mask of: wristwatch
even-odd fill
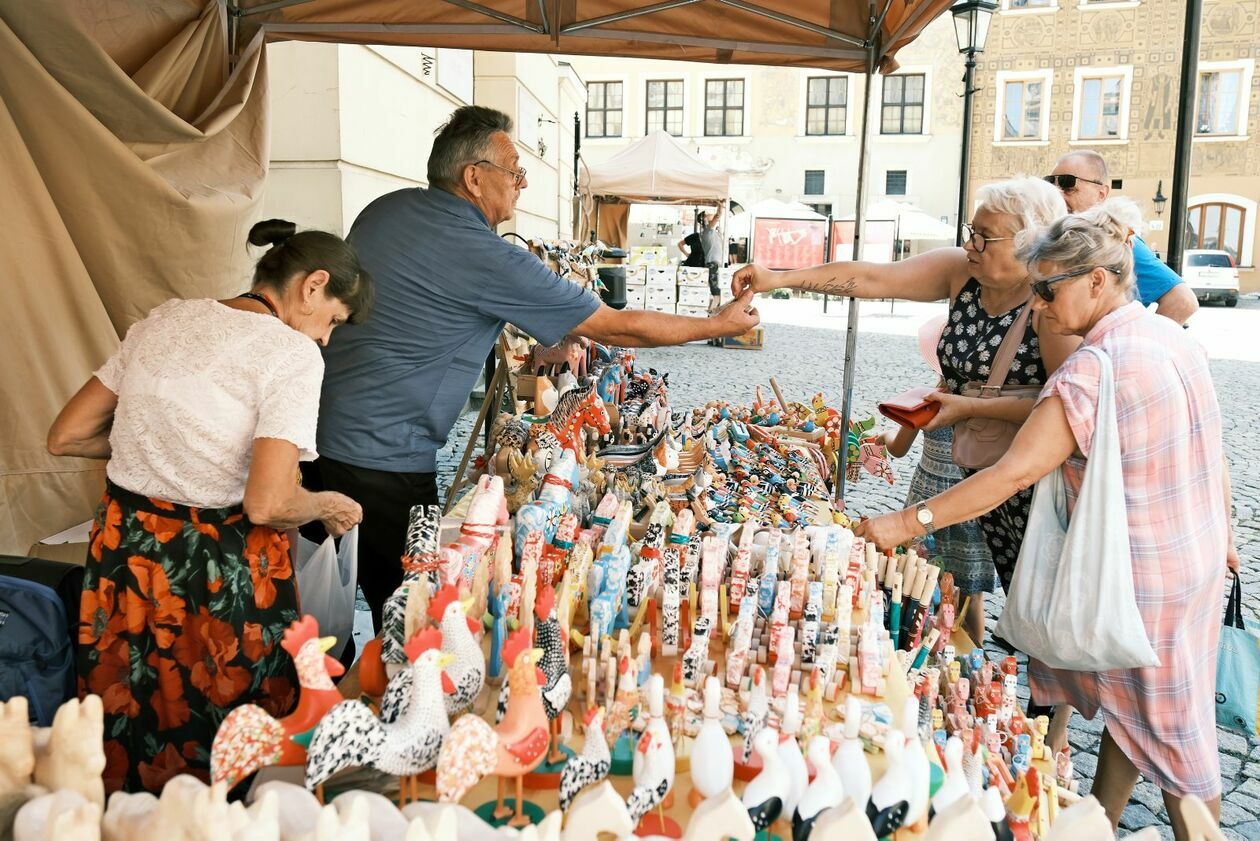
[[[927,507],[926,502],[922,501],[915,506],[915,516],[919,524],[923,526],[927,535],[931,535],[936,531],[933,521],[934,517],[932,511]]]

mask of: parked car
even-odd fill
[[[1239,294],[1239,273],[1234,259],[1228,252],[1221,250],[1188,250],[1184,253],[1182,276],[1201,302],[1220,300],[1228,307],[1236,306]]]

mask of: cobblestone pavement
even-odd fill
[[[763,351],[723,350],[700,344],[640,351],[641,363],[670,373],[671,402],[676,409],[704,403],[713,398],[752,399],[752,386],[759,383],[768,395],[768,377],[774,376],[788,400],[805,400],[821,390],[831,405],[840,406],[845,333],[841,330],[766,323],[766,347]],[[1234,483],[1237,541],[1244,565],[1245,613],[1249,621],[1260,621],[1260,455],[1252,430],[1260,410],[1260,363],[1214,359],[1212,369],[1225,420],[1225,441]],[[859,332],[853,404],[854,417],[870,416],[879,400],[913,386],[925,384],[930,376],[912,335]],[[1242,736],[1219,729],[1218,734],[1225,796],[1222,807],[1222,824],[1229,838],[1260,839],[1260,744],[1252,745]],[[918,443],[908,456],[895,462],[897,485],[891,486],[868,475],[848,490],[849,509],[872,515],[899,508],[919,456]],[[1140,781],[1121,824],[1128,832],[1155,824],[1166,838],[1172,838],[1159,790],[1149,783]],[[1076,769],[1086,792],[1095,773],[1102,726],[1100,718],[1091,723],[1076,715],[1070,733]],[[439,485],[448,486],[473,419],[469,414],[461,420],[439,460]],[[1003,598],[989,598],[990,627],[995,622]],[[1253,309],[1260,328],[1260,302],[1243,301],[1238,310]],[[1010,652],[989,644],[990,656],[1001,657]],[[1020,687],[1021,702],[1028,703],[1027,685]]]

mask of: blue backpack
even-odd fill
[[[82,569],[73,565],[55,564],[61,570],[49,570],[50,562],[31,561],[31,568],[23,569],[25,564],[13,564],[19,559],[5,558],[9,563],[0,563],[0,572],[16,572],[18,575],[0,574],[0,702],[22,694],[27,698],[32,724],[49,727],[59,705],[76,696],[76,660],[67,601],[72,597],[75,604],[74,620],[77,625],[77,587],[81,587]],[[17,577],[31,572],[30,577]],[[58,580],[49,580],[49,573]],[[40,583],[40,577],[50,583]],[[71,567],[68,574],[63,567]]]

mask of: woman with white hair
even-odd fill
[[[1053,669],[1034,659],[1029,667],[1032,696],[1041,703],[1071,704],[1089,719],[1101,710],[1105,726],[1093,791],[1116,826],[1140,774],[1161,788],[1177,839],[1188,838],[1178,803],[1186,794],[1200,797],[1219,816],[1221,786],[1214,701],[1222,574],[1239,566],[1230,526],[1231,492],[1223,451],[1221,417],[1205,352],[1170,320],[1150,314],[1132,299],[1133,255],[1129,240],[1137,223],[1136,209],[1126,200],[1115,199],[1022,236],[1016,254],[1032,268],[1033,305],[1048,333],[1084,338],[1084,345],[1102,350],[1111,360],[1135,598],[1149,640],[1160,666],[1093,672]],[[929,501],[938,528],[974,518],[1063,465],[1070,517],[1091,451],[1100,390],[1100,362],[1093,353],[1081,350],[1071,355],[1049,378],[1030,416],[1002,460]],[[896,546],[923,532],[912,511],[904,510],[862,523],[857,532],[883,547]]]
[[[837,262],[800,270],[776,272],[751,264],[735,274],[732,290],[737,294],[750,287],[757,293],[787,287],[859,298],[898,298],[926,302],[949,298],[949,320],[936,347],[947,391],[929,397],[940,404],[940,411],[924,429],[929,431],[957,425],[973,417],[1023,423],[1035,403],[1028,397],[1006,396],[982,399],[960,395],[965,383],[987,380],[999,345],[1026,308],[1030,297],[1028,267],[1015,256],[1014,239],[1021,231],[1039,228],[1068,213],[1060,191],[1038,178],[1021,178],[982,187],[978,192],[979,207],[967,227],[965,248],[941,248],[895,263]],[[1077,337],[1047,331],[1041,316],[1025,318],[1025,330],[1004,385],[1039,386],[1080,343]],[[979,518],[1002,585],[1008,586],[1026,526],[1031,490],[1025,490]],[[984,627],[983,591],[970,599],[969,628]],[[916,514],[931,528],[934,511],[920,502]]]

